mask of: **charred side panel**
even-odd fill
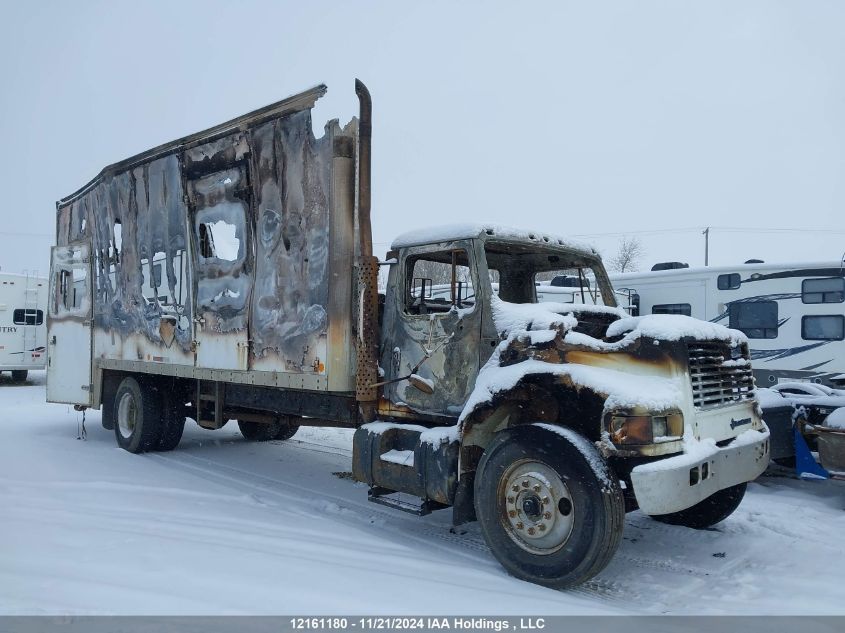
[[[94,253],[95,290],[94,294],[95,356],[103,358],[143,359],[164,354],[159,349],[181,349],[183,354],[189,351],[191,339],[190,317],[191,311],[186,265],[185,207],[179,162],[177,156],[168,156],[131,170],[118,174],[99,183],[72,205],[87,208],[84,214]],[[81,225],[71,212],[71,233]],[[135,346],[128,350],[124,345],[136,334]]]
[[[354,275],[355,141],[358,130],[354,121],[342,130],[334,120],[326,126],[326,134],[317,140],[312,132],[310,108],[325,88],[319,87],[273,106],[108,167],[95,180],[57,205],[57,245],[91,243],[94,357],[105,360],[187,365],[199,368],[272,372],[279,386],[350,392],[354,390],[352,282]],[[330,367],[338,367],[330,381]]]
[[[252,367],[292,372],[325,373],[328,316],[330,215],[333,132],[331,127],[321,139],[315,139],[311,131],[310,111],[303,111],[282,119],[271,121],[252,131],[256,240],[256,279],[251,308]]]

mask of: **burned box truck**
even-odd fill
[[[312,133],[311,108],[326,89],[322,86],[107,167],[84,188],[57,203],[57,246],[53,248],[48,323],[48,400],[102,410],[102,423],[128,452],[174,449],[188,417],[213,430],[235,419],[247,440],[285,440],[302,424],[353,428],[353,476],[368,484],[371,500],[421,514],[451,506],[454,525],[477,520],[494,556],[515,576],[552,587],[575,586],[606,566],[621,540],[625,512],[637,508],[661,521],[702,528],[724,519],[740,504],[747,482],[761,474],[768,461],[768,433],[757,405],[746,340],[740,332],[682,316],[629,317],[618,307],[599,255],[591,248],[543,233],[480,225],[450,226],[398,237],[383,262],[373,256],[370,213],[371,102],[365,86],[357,84],[361,113],[344,126],[331,120],[320,139]],[[558,273],[591,279],[592,302],[538,304],[535,281]],[[387,271],[386,291],[378,291],[379,267]],[[432,293],[437,284],[448,284],[449,293]]]

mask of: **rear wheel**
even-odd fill
[[[611,559],[621,540],[624,521],[624,506],[622,494],[615,476],[592,444],[577,434],[568,438],[533,425],[501,432],[483,454],[475,480],[475,508],[483,534],[495,557],[512,575],[531,582],[557,588],[571,587],[582,583],[601,571]]]
[[[743,483],[719,491],[694,506],[678,512],[661,515],[650,515],[653,519],[665,523],[699,529],[707,528],[722,521],[732,514],[739,506],[744,496],[747,484]]]
[[[245,421],[239,420],[238,423],[239,428],[245,439],[252,441],[285,440],[290,439],[297,431],[299,426],[293,423],[291,416],[281,416],[274,422],[268,423]]]
[[[11,377],[13,382],[24,382],[27,378],[28,374],[28,370],[12,370],[11,373]]]
[[[151,382],[126,376],[120,384],[116,392],[114,402],[114,427],[117,444],[129,452],[138,453],[153,449],[158,441],[160,436],[163,411],[161,392]]]
[[[185,423],[185,413],[184,400],[177,391],[175,392],[171,391],[164,395],[162,424],[160,434],[155,446],[155,449],[159,451],[169,451],[175,449],[178,445],[183,434]]]
[[[276,434],[275,434],[273,439],[278,440],[286,440],[290,439],[295,435],[299,428],[299,425],[293,422],[294,418],[291,416],[282,416],[276,424],[277,428]]]

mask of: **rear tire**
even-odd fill
[[[153,449],[160,438],[163,410],[161,391],[150,381],[137,379],[133,377],[125,377],[116,391],[114,402],[114,427],[117,444],[122,448],[132,453],[140,453]]]
[[[277,431],[276,425],[272,423],[264,423],[244,421],[238,420],[238,426],[245,439],[249,441],[266,441],[274,439],[274,436]]]
[[[526,426],[500,432],[483,454],[475,479],[475,508],[482,532],[494,555],[510,574],[527,581],[559,589],[581,584],[601,571],[611,559],[621,541],[625,514],[623,497],[616,476],[592,444],[580,436],[569,438],[536,426]]]
[[[26,381],[28,374],[28,370],[11,370],[11,378],[13,382],[22,382]]]
[[[166,394],[164,399],[162,423],[160,435],[156,444],[155,449],[159,451],[169,451],[175,449],[179,444],[184,430],[186,417],[185,415],[184,398],[181,397],[180,393],[171,391]]]
[[[238,420],[238,426],[245,439],[252,441],[288,440],[297,432],[299,426],[290,422],[291,418],[288,416],[283,416],[271,423],[267,423],[244,421]]]
[[[684,526],[695,529],[702,529],[710,527],[722,521],[732,514],[739,506],[746,492],[747,484],[743,483],[719,491],[690,508],[673,513],[661,515],[650,515],[653,519],[667,524]]]
[[[277,426],[277,431],[273,439],[284,441],[291,439],[295,435],[299,428],[299,425],[293,422],[294,418],[291,416],[282,416],[276,424]]]

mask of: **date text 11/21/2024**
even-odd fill
[[[296,617],[290,619],[291,630],[385,630],[389,631],[408,630],[447,630],[470,631],[537,630],[545,629],[545,619],[525,617],[515,618],[449,617],[369,617],[356,618],[334,617]]]

